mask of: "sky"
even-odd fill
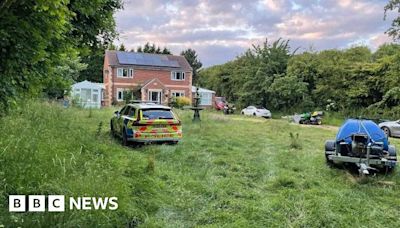
[[[116,42],[117,45],[123,43],[128,50],[143,45],[147,42],[154,43],[159,46],[169,48],[173,54],[178,54],[189,47],[197,51],[198,56],[204,67],[221,64],[233,59],[254,45],[260,44],[267,39],[272,42],[280,38],[290,41],[290,45],[293,50],[298,48],[300,52],[310,50],[318,51],[332,48],[341,49],[357,45],[365,45],[374,51],[378,46],[392,40],[384,32],[389,28],[394,15],[389,13],[388,18],[384,20],[384,7],[388,0],[259,0],[255,1],[247,0],[175,0],[171,1],[159,0],[124,0],[124,9],[116,13],[115,17],[120,39]]]

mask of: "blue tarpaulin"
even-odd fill
[[[370,120],[352,119],[348,119],[340,128],[338,132],[336,137],[336,141],[344,141],[350,144],[352,140],[351,137],[354,134],[363,134],[368,135],[368,139],[370,143],[378,142],[382,142],[384,147],[383,146],[384,151],[388,149],[388,140],[385,134],[379,127],[377,124]]]

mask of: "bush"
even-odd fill
[[[299,140],[299,135],[297,132],[295,136],[291,131],[289,135],[290,137],[290,145],[289,145],[291,149],[302,149],[302,145],[300,139]]]
[[[191,101],[190,98],[186,97],[177,97],[176,99],[175,97],[174,106],[174,107],[181,108],[185,106],[191,105]]]

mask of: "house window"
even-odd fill
[[[162,91],[160,90],[149,90],[148,93],[148,100],[156,103],[161,103]]]
[[[185,93],[180,91],[175,91],[171,93],[172,95],[172,97],[184,97],[185,95]]]
[[[124,89],[118,88],[117,91],[117,101],[123,101]]]
[[[177,71],[175,72],[171,72],[171,80],[185,80],[185,74],[186,73]]]
[[[124,101],[125,99],[130,100],[134,98],[134,91],[130,88],[117,88],[116,97],[117,101]]]
[[[117,71],[117,77],[128,78],[132,78],[133,76],[133,68],[118,68]]]

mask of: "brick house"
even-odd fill
[[[163,104],[167,104],[169,99],[173,97],[185,96],[192,99],[192,69],[185,57],[181,56],[154,54],[131,52],[126,52],[109,50],[105,52],[103,71],[103,83],[105,88],[104,99],[104,105],[109,106],[114,102],[122,102],[127,93],[133,93],[134,98],[148,101],[152,101]]]

